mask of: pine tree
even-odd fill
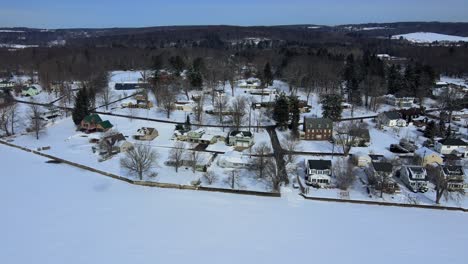
[[[426,126],[424,133],[424,136],[432,140],[436,135],[437,131],[436,125],[434,121],[431,121],[427,123]]]
[[[72,113],[72,118],[75,124],[78,125],[84,118],[90,114],[90,103],[87,90],[85,86],[78,91],[76,98],[74,107]]]
[[[263,84],[265,87],[270,86],[273,84],[273,75],[271,69],[270,63],[268,61],[265,65],[263,73]]]
[[[291,96],[289,99],[289,106],[291,118],[291,130],[293,137],[297,138],[299,135],[298,126],[299,128],[300,112],[299,107],[300,107],[298,98],[295,96]]]
[[[273,111],[273,118],[277,123],[277,124],[280,129],[284,129],[287,127],[287,123],[289,119],[289,104],[288,99],[284,93],[282,93],[276,98]]]
[[[190,116],[188,115],[186,116],[186,120],[184,126],[184,127],[186,131],[190,131],[191,129],[191,125]]]
[[[328,118],[333,120],[337,120],[341,118],[342,110],[342,99],[340,95],[336,94],[327,94],[329,95],[324,95],[321,101],[322,107],[322,111],[323,109],[322,115],[324,118]]]

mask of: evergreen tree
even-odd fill
[[[446,135],[446,129],[444,120],[441,118],[439,122],[439,131],[438,131],[440,136],[442,137]]]
[[[284,93],[281,93],[278,97],[277,95],[275,102],[273,112],[273,118],[277,123],[278,127],[281,129],[286,129],[289,118],[289,104],[288,99]]]
[[[85,86],[78,91],[75,102],[74,108],[72,112],[72,118],[75,124],[78,125],[84,118],[90,114],[90,103],[87,90]]]
[[[387,90],[388,94],[394,94],[398,93],[401,87],[401,76],[398,68],[394,65],[393,65],[389,68],[387,78]]]
[[[184,127],[186,131],[190,131],[191,129],[191,125],[190,116],[188,115],[186,116],[186,120],[184,126]]]
[[[289,101],[289,106],[291,118],[291,125],[290,125],[293,137],[297,138],[299,135],[299,129],[298,131],[300,116],[300,109],[299,111],[300,104],[299,100],[297,96],[290,96]]]
[[[265,87],[270,86],[273,84],[273,75],[271,69],[270,63],[268,62],[267,62],[264,68],[263,75],[263,84]]]
[[[324,118],[328,118],[333,120],[337,120],[341,118],[342,110],[342,99],[340,95],[336,94],[328,94],[323,96],[321,101],[322,107],[322,111],[323,109],[322,115]]]
[[[185,66],[185,62],[184,62],[183,58],[177,55],[177,56],[174,57],[174,56],[169,59],[169,62],[172,68],[175,72],[178,77],[182,71],[183,71]]]
[[[426,126],[424,133],[424,136],[432,140],[436,135],[437,131],[436,124],[434,121],[431,121],[427,123]]]

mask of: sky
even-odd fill
[[[233,1],[211,0],[133,0],[129,1],[113,0],[0,0],[0,27],[12,27],[21,26],[41,28],[114,27],[135,27],[177,25],[239,25],[243,26],[256,25],[315,24],[326,25],[377,22],[422,21],[468,22],[468,0],[333,0],[239,0]]]

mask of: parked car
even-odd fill
[[[407,150],[401,146],[397,144],[391,144],[390,147],[390,151],[394,153],[409,153],[411,152]]]

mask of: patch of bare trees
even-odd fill
[[[443,197],[447,200],[458,200],[464,196],[466,192],[462,188],[454,190],[450,190],[449,183],[450,179],[444,175],[440,166],[436,166],[428,165],[426,169],[429,179],[434,185],[435,190],[436,194],[435,200],[436,204],[440,204],[441,197]]]
[[[35,136],[38,141],[40,134],[44,131],[45,125],[45,121],[43,120],[41,115],[42,113],[40,110],[40,106],[31,103],[29,111],[30,122],[29,131],[34,132]]]
[[[178,172],[178,170],[183,164],[183,159],[186,152],[185,145],[183,142],[179,141],[177,141],[174,145],[169,154],[169,159],[175,168],[175,171]]]
[[[1,107],[0,108],[0,129],[4,132],[6,136],[14,135],[15,133],[15,128],[18,121],[17,112],[17,107],[16,103],[13,102],[8,104]]]
[[[241,96],[236,96],[238,97],[235,97],[231,104],[230,110],[232,119],[232,122],[238,131],[242,123],[244,116],[246,112],[246,108],[248,105],[247,99],[245,97]]]
[[[148,145],[138,145],[133,148],[127,151],[124,157],[120,161],[121,167],[128,170],[129,172],[138,176],[140,180],[143,180],[143,175],[149,171],[156,166],[158,157],[159,157],[158,153],[154,150]],[[154,176],[154,173],[151,174]]]
[[[353,184],[356,179],[356,177],[354,173],[353,172],[354,166],[350,160],[346,161],[339,159],[336,163],[335,161],[334,170],[334,175],[335,173],[337,187],[342,190],[347,190]]]

